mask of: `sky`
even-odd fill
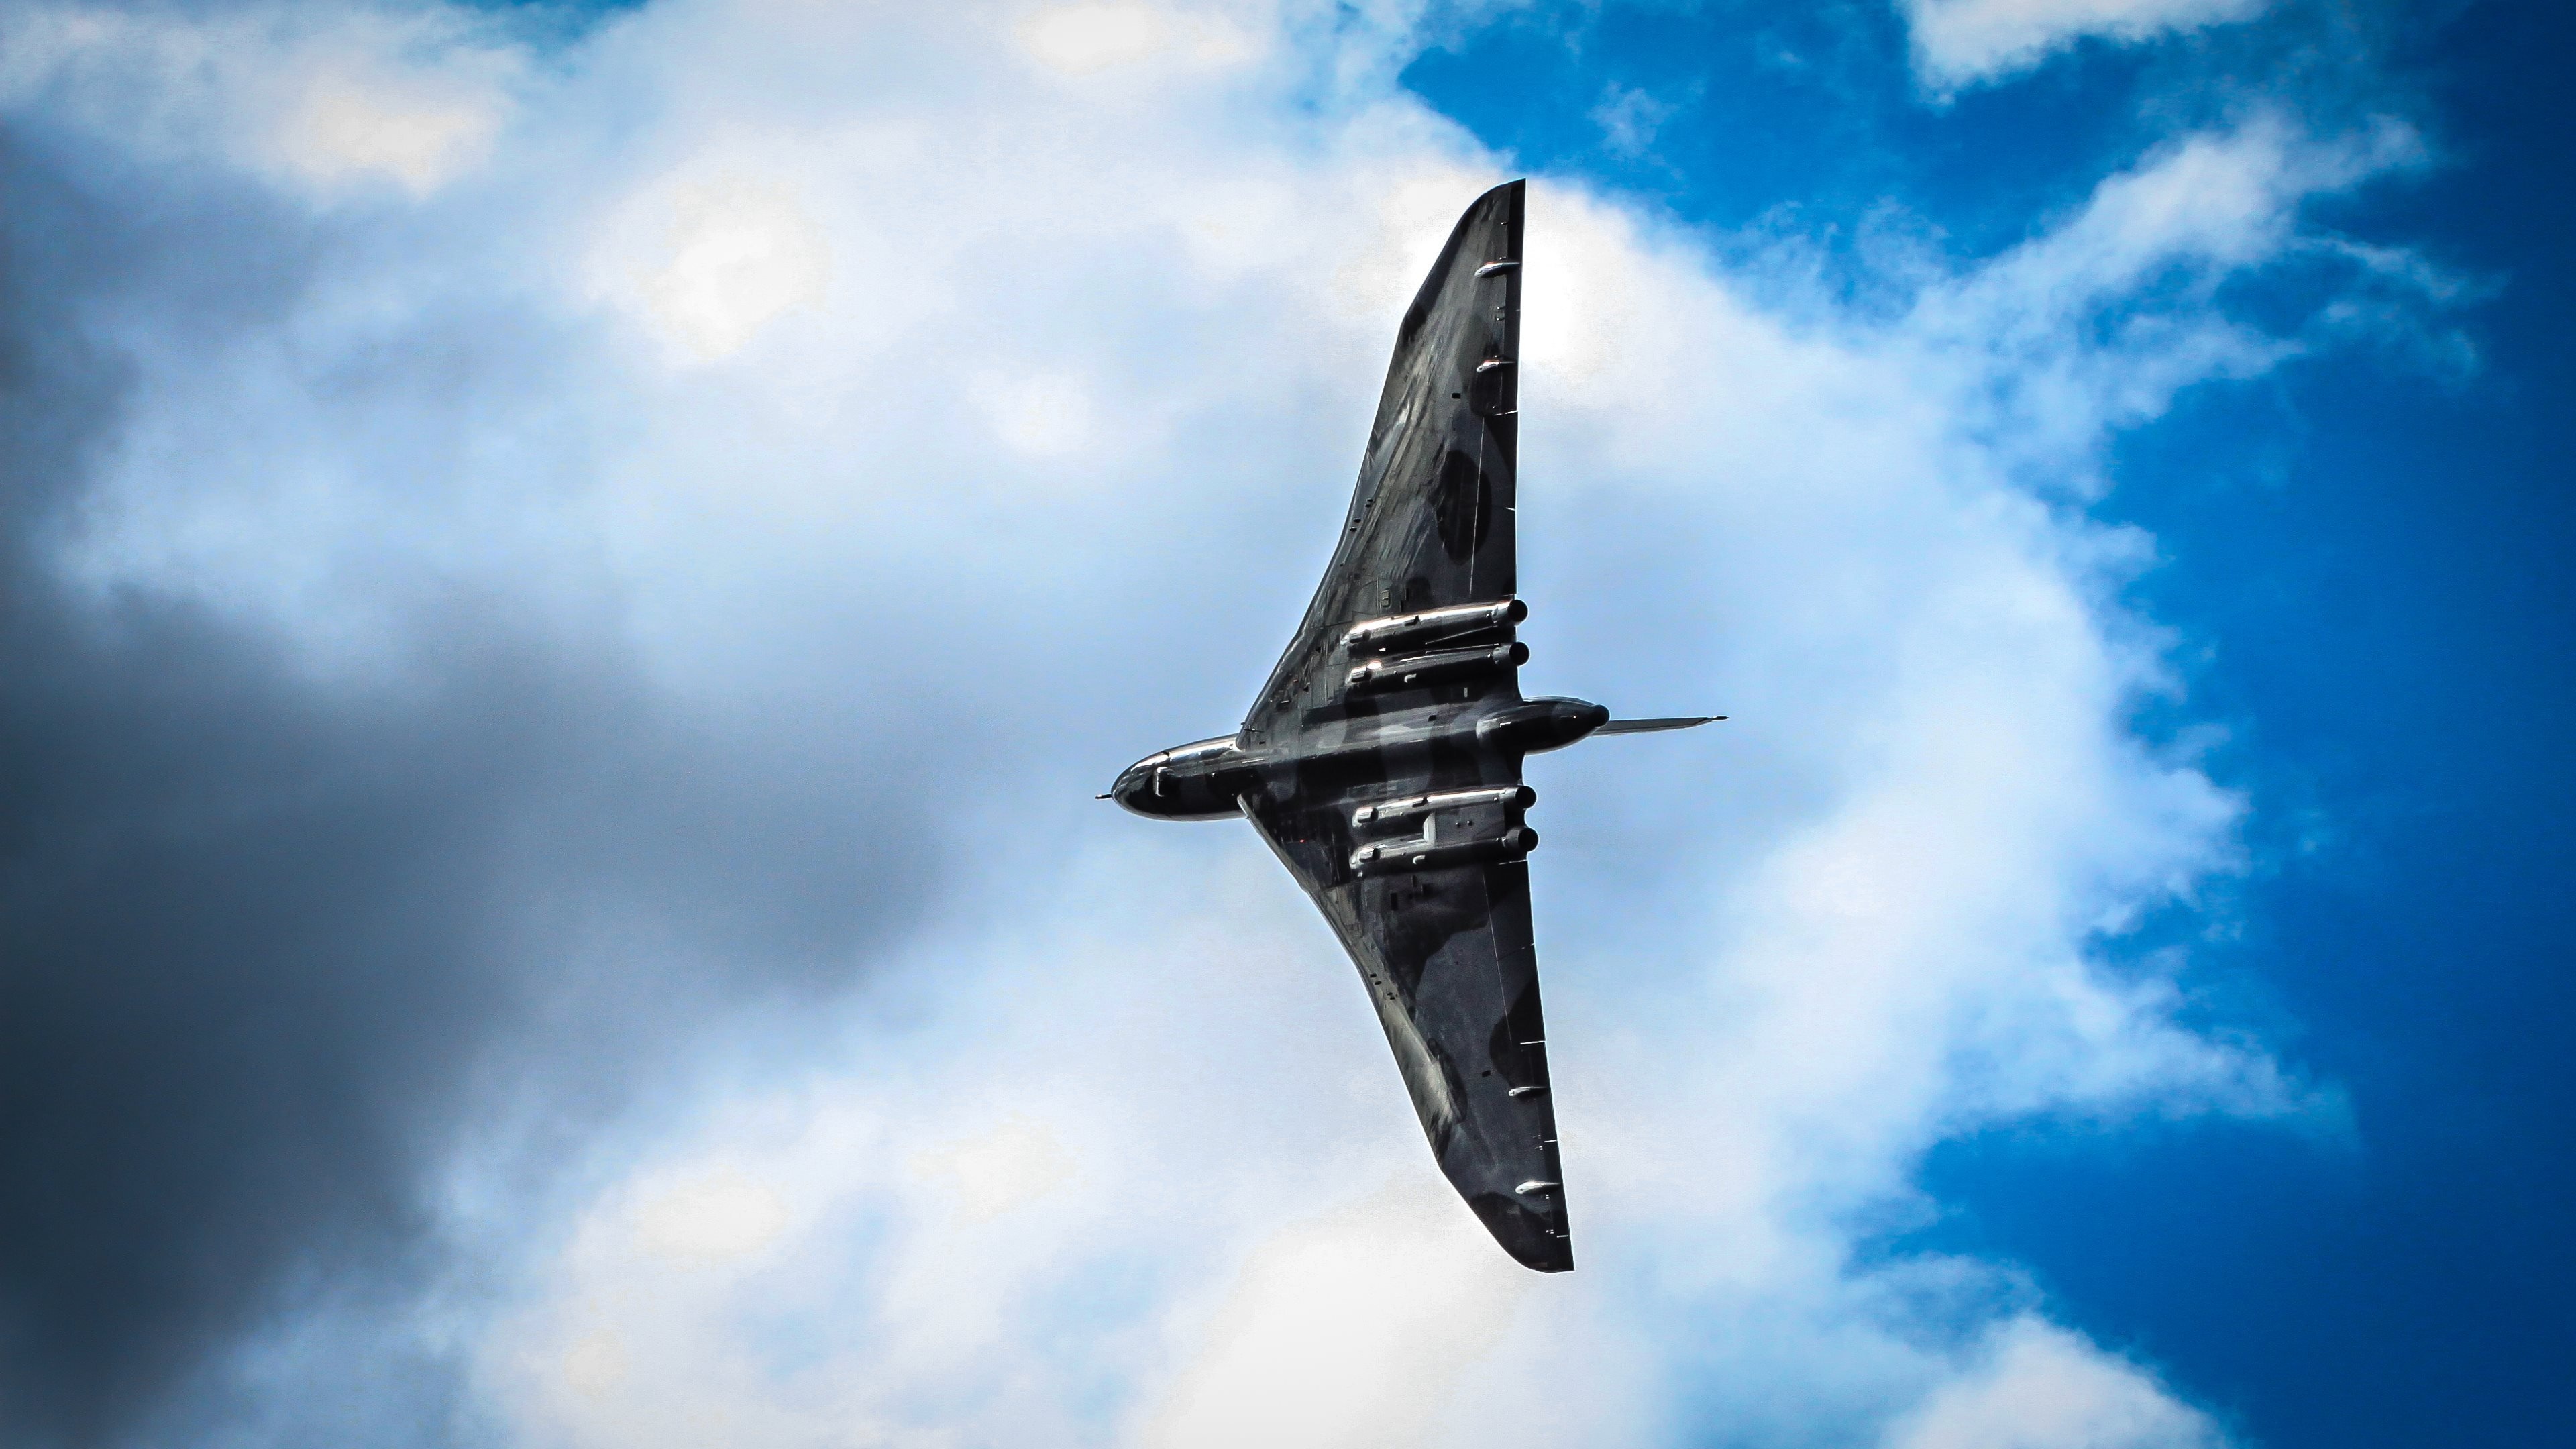
[[[2560,1442],[2571,1424],[2566,895],[2570,363],[2561,13],[2505,0],[1944,0],[1232,3],[8,4],[0,36],[0,1438],[41,1449],[1448,1445],[2173,1449]],[[1143,822],[1090,799],[1126,762],[1240,718],[1328,556],[1399,312],[1459,210],[1527,175],[1522,542],[1529,690],[1731,722],[1537,759],[1535,902],[1578,1271],[1541,1278],[1508,1262],[1439,1179],[1339,947],[1247,828]]]

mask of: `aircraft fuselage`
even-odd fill
[[[1167,820],[1240,819],[1245,796],[1259,795],[1273,805],[1290,806],[1302,797],[1321,800],[1429,788],[1440,779],[1500,778],[1499,773],[1476,768],[1482,756],[1494,756],[1514,779],[1519,757],[1576,743],[1611,717],[1608,709],[1576,698],[1489,698],[1306,721],[1284,739],[1248,746],[1238,734],[1168,748],[1139,760],[1119,775],[1110,793],[1120,806],[1138,815]]]

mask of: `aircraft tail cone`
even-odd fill
[[[1600,735],[1643,733],[1684,729],[1725,720],[1727,716],[1692,717],[1612,720],[1598,727],[1593,733]]]

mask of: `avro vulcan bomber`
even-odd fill
[[[1339,546],[1302,623],[1237,732],[1151,754],[1119,775],[1110,796],[1131,812],[1162,819],[1248,818],[1323,912],[1358,967],[1441,1169],[1506,1251],[1533,1270],[1564,1271],[1573,1263],[1534,954],[1527,860],[1538,838],[1523,820],[1536,795],[1523,780],[1524,757],[1596,735],[1689,727],[1714,717],[1613,721],[1605,707],[1570,698],[1523,699],[1516,674],[1529,655],[1513,629],[1528,613],[1517,593],[1514,519],[1524,181],[1482,195],[1458,222],[1403,320]]]

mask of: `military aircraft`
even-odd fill
[[[1504,1249],[1530,1269],[1564,1272],[1573,1266],[1537,979],[1526,861],[1538,836],[1522,821],[1536,794],[1523,780],[1523,758],[1592,736],[1691,727],[1721,716],[1613,721],[1607,708],[1571,698],[1522,699],[1516,673],[1529,655],[1513,629],[1529,612],[1516,592],[1515,508],[1520,296],[1526,182],[1518,180],[1483,194],[1459,220],[1403,319],[1350,509],[1331,563],[1302,623],[1237,732],[1153,753],[1122,772],[1106,798],[1153,819],[1248,819],[1323,912],[1360,971],[1440,1168]]]

